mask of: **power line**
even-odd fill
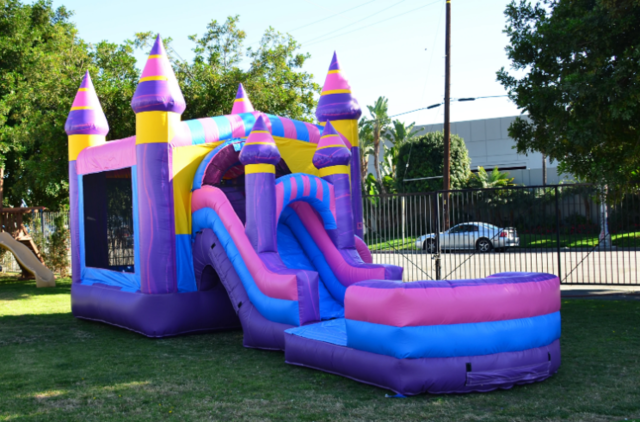
[[[321,19],[308,24],[303,25],[294,29],[286,31],[287,32],[293,32],[297,30],[311,26],[324,21],[340,15],[356,9],[366,5],[374,2],[378,0],[372,0],[367,2],[346,10]]]
[[[370,24],[350,31],[327,38],[308,44],[302,44],[307,46],[322,42],[348,34],[354,32],[388,21],[407,14],[426,7],[430,6],[434,4],[439,3],[439,1],[434,2],[408,11],[389,18]]]
[[[508,97],[508,95],[497,95],[495,96],[483,96],[479,97],[457,98],[453,98],[449,100],[451,101],[466,102],[470,101],[474,101],[479,99],[494,98],[504,97]],[[425,107],[397,114],[389,117],[392,118],[412,113],[419,111],[433,109],[438,107],[444,104],[444,102],[441,102]]]
[[[354,25],[370,18],[376,15],[394,7],[407,0],[401,0],[384,9],[378,11],[357,21],[350,24],[350,25]],[[324,34],[312,39],[302,43],[300,44],[305,45],[311,43],[328,35],[330,35],[336,31],[332,31]]]

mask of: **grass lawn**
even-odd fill
[[[571,248],[590,248],[598,245],[598,235],[590,235],[577,234],[573,235],[560,235],[560,246]],[[536,235],[520,234],[521,247],[532,248],[557,248],[557,239],[555,234],[551,235]],[[619,247],[640,247],[640,232],[631,232],[611,235],[611,241],[614,246]]]
[[[421,420],[461,421],[466,420],[510,421],[568,420],[573,421],[622,421],[640,417],[640,302],[573,300],[563,302],[562,364],[559,373],[545,382],[491,393],[442,396],[423,395],[404,399],[384,398],[387,391],[317,371],[285,365],[283,353],[244,349],[240,331],[154,340],[114,327],[74,319],[70,312],[70,280],[58,280],[58,288],[36,289],[34,283],[0,278],[0,421],[18,421],[223,420]]]

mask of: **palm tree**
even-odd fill
[[[423,129],[414,132],[415,122],[408,125],[405,123],[395,119],[392,123],[394,126],[385,133],[386,138],[393,146],[385,151],[385,155],[389,154],[390,158],[391,170],[395,178],[396,167],[398,160],[398,156],[401,146],[406,143],[409,142],[419,134]]]
[[[478,172],[472,175],[469,181],[471,187],[487,189],[488,188],[493,188],[515,186],[513,182],[514,178],[509,178],[509,173],[500,172],[496,166],[491,173],[487,173],[483,167],[478,166]]]
[[[391,121],[388,115],[388,100],[384,97],[379,97],[376,101],[373,106],[367,106],[372,119],[365,120],[365,124],[371,124],[373,135],[373,145],[374,165],[377,178],[382,187],[383,193],[386,193],[382,183],[383,179],[380,164],[380,144],[382,139],[382,135],[386,132]]]
[[[368,170],[369,157],[374,153],[373,138],[373,130],[372,125],[363,120],[359,122],[359,146],[360,156],[361,172],[362,186],[365,186]]]

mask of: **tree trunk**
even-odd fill
[[[369,164],[368,156],[361,158],[361,174],[362,186],[364,187],[366,183],[366,179],[368,172],[368,162]]]
[[[377,125],[377,122],[374,131],[374,165],[378,182],[379,182],[380,186],[381,193],[386,193],[381,173],[380,164],[380,143],[382,142],[381,137],[380,129]]]
[[[2,166],[0,166],[0,212],[2,211],[3,207],[3,187],[4,171],[4,167]]]

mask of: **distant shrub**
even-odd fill
[[[62,213],[54,218],[54,231],[49,237],[46,242],[47,244],[46,253],[44,253],[45,264],[54,272],[59,273],[61,277],[66,277],[68,273],[69,261],[68,255],[70,235],[69,229],[65,226],[64,215]]]
[[[441,178],[426,180],[403,182],[404,179],[409,179],[442,176],[444,168],[444,132],[430,132],[403,144],[398,153],[398,162],[396,168],[396,180],[399,192],[430,192],[443,190],[443,182]],[[470,160],[467,148],[462,138],[456,135],[451,135],[451,189],[460,189],[465,187],[470,175]],[[407,168],[407,159],[410,163]]]

